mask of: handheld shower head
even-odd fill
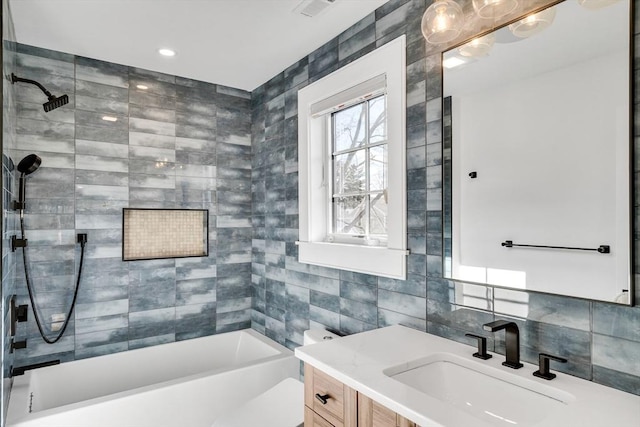
[[[36,81],[19,77],[12,73],[11,76],[11,83],[21,82],[35,85],[42,90],[49,100],[43,104],[44,111],[47,112],[67,104],[69,102],[69,98],[66,94],[59,97],[54,96],[39,83]]]
[[[24,175],[28,175],[36,171],[40,166],[42,162],[41,158],[35,154],[29,154],[22,159],[19,163],[17,167],[18,171]]]
[[[40,166],[42,162],[41,158],[35,154],[29,154],[20,161],[17,167],[18,171],[20,171],[18,201],[13,201],[13,208],[20,211],[21,220],[23,218],[25,206],[26,193],[26,176],[36,171]]]

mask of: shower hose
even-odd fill
[[[68,312],[66,316],[62,327],[58,335],[52,339],[48,338],[45,333],[38,312],[36,305],[33,291],[27,266],[26,246],[22,247],[22,251],[25,277],[27,288],[34,316],[38,330],[43,340],[48,344],[53,344],[59,341],[63,335],[70,321],[76,302],[78,294],[82,271],[86,239],[86,235],[81,239],[79,234],[78,242],[81,244],[81,253],[77,278],[73,298]],[[20,217],[21,238],[24,240],[25,236],[24,217],[23,212],[21,212]]]

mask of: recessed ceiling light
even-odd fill
[[[162,48],[158,50],[158,53],[164,56],[170,57],[175,56],[176,52],[170,49],[164,48]]]
[[[109,116],[103,116],[102,119],[103,120],[111,122],[116,122],[118,120],[117,117]]]
[[[147,90],[148,88],[148,86],[140,84],[139,83],[136,87],[139,89],[143,90]]]

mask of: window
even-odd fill
[[[406,243],[405,90],[405,35],[393,41],[300,90],[298,94],[299,146],[299,258],[300,262],[401,279],[406,277]]]
[[[332,203],[331,232],[327,240],[358,243],[357,238],[365,243],[376,245],[386,245],[387,235],[387,174],[386,95],[381,95],[374,98],[335,112],[331,114],[331,154],[332,184],[331,193]]]

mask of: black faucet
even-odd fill
[[[475,338],[477,339],[478,351],[472,354],[473,357],[479,358],[483,360],[487,360],[493,356],[487,353],[487,341],[485,337],[470,333],[466,333],[465,336]]]
[[[505,329],[506,339],[505,341],[506,345],[506,360],[501,364],[514,369],[520,369],[523,365],[520,361],[519,330],[517,324],[511,321],[501,320],[497,320],[483,325],[483,329],[487,331],[494,332]]]
[[[552,360],[562,363],[567,363],[567,359],[560,357],[543,353],[539,353],[539,369],[533,373],[534,376],[548,380],[555,379],[556,375],[550,372],[549,362]]]

